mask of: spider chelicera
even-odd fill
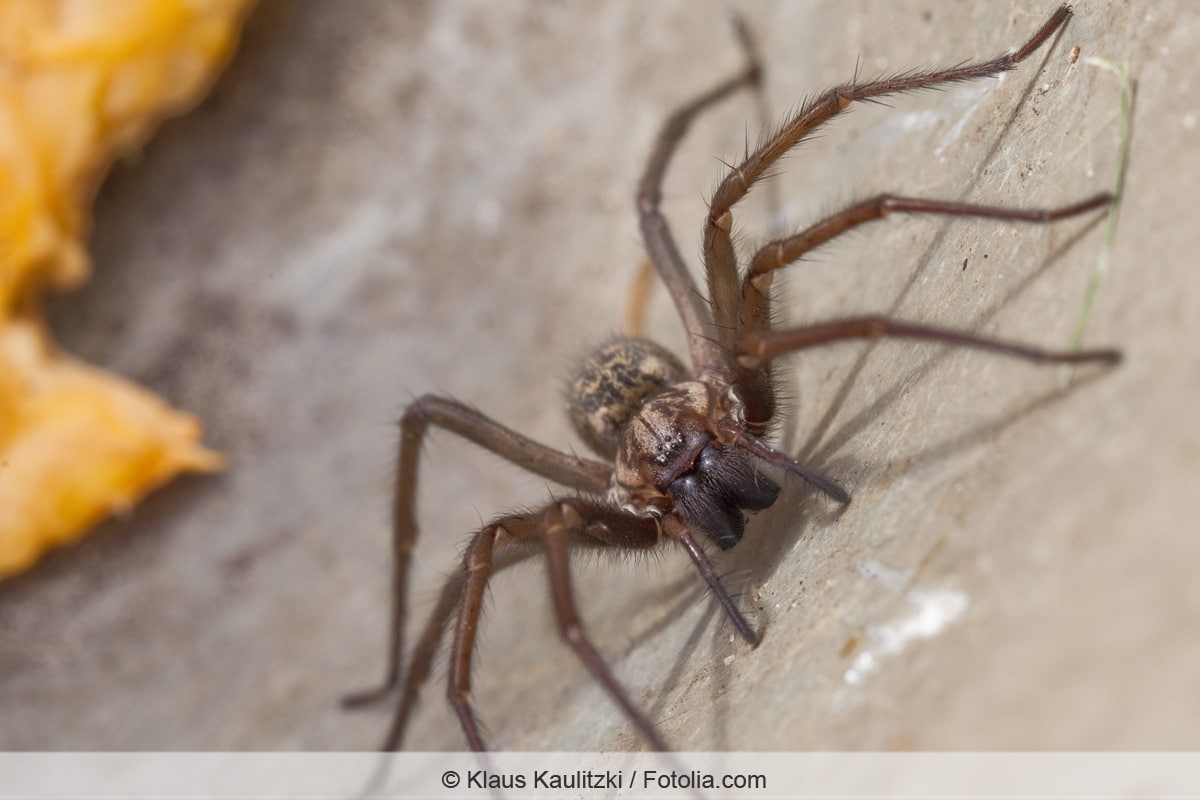
[[[726,551],[743,539],[745,516],[775,503],[781,475],[796,475],[839,504],[851,500],[845,489],[771,446],[767,440],[777,416],[777,394],[771,371],[772,359],[799,350],[843,339],[897,337],[981,349],[1041,364],[1117,363],[1117,350],[1057,351],[879,316],[856,317],[783,330],[771,329],[771,286],[776,272],[850,229],[896,212],[991,219],[1013,223],[1049,223],[1107,207],[1114,197],[1103,194],[1057,209],[1018,209],[884,194],[859,202],[799,232],[767,243],[740,270],[731,236],[733,208],[783,155],[853,103],[990,76],[1015,68],[1064,26],[1072,12],[1063,5],[1017,50],[991,59],[839,86],[812,99],[727,173],[710,199],[701,245],[708,295],[699,294],[660,208],[661,184],[670,159],[696,115],[737,91],[758,86],[763,72],[745,25],[734,23],[747,63],[741,72],[675,110],[662,127],[636,192],[636,205],[647,255],[670,294],[687,332],[688,364],[651,340],[623,337],[610,340],[583,358],[566,391],[573,428],[601,460],[583,458],[537,443],[453,399],[427,394],[411,404],[403,415],[395,491],[393,603],[387,673],[382,686],[345,698],[346,706],[362,706],[400,691],[399,703],[382,749],[399,749],[416,699],[452,619],[449,697],[472,749],[486,749],[471,702],[471,664],[487,583],[496,572],[535,555],[545,555],[553,604],[562,637],[650,746],[669,749],[655,725],[633,704],[590,641],[578,615],[572,589],[569,554],[573,548],[644,551],[667,544],[683,547],[740,636],[753,646],[759,638],[721,582],[700,542],[706,540]],[[402,675],[409,564],[417,540],[416,497],[420,445],[430,425],[444,428],[574,493],[551,501],[541,509],[498,517],[471,536],[460,564],[445,583],[406,670]]]

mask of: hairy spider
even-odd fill
[[[485,749],[470,698],[472,655],[488,580],[501,569],[540,553],[546,556],[552,600],[562,637],[650,746],[668,749],[655,725],[633,704],[589,640],[578,615],[572,589],[569,554],[572,548],[647,550],[669,542],[682,547],[742,638],[753,646],[758,636],[723,586],[697,537],[698,533],[725,551],[743,538],[746,515],[772,506],[779,493],[778,475],[795,474],[838,503],[850,502],[848,492],[765,441],[776,418],[777,396],[770,363],[781,355],[843,339],[897,337],[987,350],[1040,364],[1119,361],[1117,350],[1059,352],[880,316],[855,317],[784,330],[770,328],[771,286],[776,272],[850,229],[896,212],[995,219],[1006,222],[1049,223],[1105,207],[1114,199],[1105,193],[1057,209],[1018,209],[885,194],[859,202],[803,230],[764,245],[740,271],[731,237],[732,209],[785,153],[855,102],[985,77],[1013,69],[1050,39],[1069,19],[1071,10],[1063,5],[1017,50],[991,59],[837,86],[804,105],[739,164],[730,168],[711,198],[702,245],[708,297],[699,295],[660,208],[661,184],[670,159],[696,115],[730,95],[760,85],[762,69],[745,26],[735,25],[747,63],[739,73],[672,112],[661,130],[637,189],[636,204],[646,249],[686,328],[690,365],[653,342],[635,337],[610,340],[583,359],[567,389],[570,418],[577,433],[602,460],[586,459],[539,444],[453,399],[427,394],[410,405],[403,416],[395,490],[393,602],[387,672],[381,687],[346,697],[345,705],[360,706],[400,690],[399,704],[383,746],[386,751],[400,747],[409,716],[453,617],[448,694],[472,749]],[[402,676],[409,566],[417,538],[416,495],[420,446],[429,425],[442,427],[540,476],[576,491],[537,510],[496,517],[471,537],[459,565],[446,582]]]

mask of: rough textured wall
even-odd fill
[[[69,345],[200,413],[232,465],[224,477],[181,481],[93,538],[0,589],[0,744],[12,748],[372,748],[387,727],[387,713],[343,714],[336,698],[382,672],[390,477],[399,412],[414,395],[443,390],[548,443],[577,447],[560,404],[560,383],[574,353],[618,327],[641,254],[631,196],[650,143],[667,110],[739,66],[721,2],[525,8],[503,3],[265,3],[251,20],[242,52],[206,106],[171,125],[103,189],[96,221],[97,280],[55,309]],[[578,593],[593,636],[634,698],[681,749],[903,748],[1186,748],[1195,744],[1194,694],[1200,647],[1184,632],[1195,618],[1197,424],[1200,282],[1193,215],[1200,94],[1193,50],[1200,20],[1192,4],[1080,2],[1065,34],[1008,77],[856,109],[786,161],[778,189],[789,227],[879,190],[1027,206],[1062,204],[1110,187],[1117,165],[1117,82],[1085,58],[1127,61],[1138,81],[1128,188],[1109,273],[1093,311],[1086,341],[1126,349],[1123,367],[1061,392],[1061,371],[907,343],[845,344],[796,358],[788,442],[855,492],[845,513],[794,486],[721,564],[765,638],[755,652],[734,640],[680,554],[579,568]],[[1067,343],[1105,237],[1103,223],[1082,219],[1040,229],[895,216],[827,249],[789,274],[781,316],[801,321],[874,311],[1054,345]],[[761,38],[775,113],[847,77],[988,56],[1018,45],[1053,9],[1053,1],[1005,3],[754,3],[742,10]],[[538,566],[496,583],[478,664],[477,704],[496,748],[638,747],[632,733],[556,638]],[[427,602],[468,532],[497,510],[546,498],[546,484],[440,434],[427,446],[416,596]],[[668,179],[667,206],[686,256],[696,257],[706,192],[758,125],[754,100],[739,96],[696,126]],[[425,750],[464,745],[437,679],[412,726]],[[772,211],[761,193],[736,216],[750,244],[766,235]],[[662,292],[654,300],[652,333],[675,347],[682,337]],[[908,635],[903,653],[886,654],[886,632]]]

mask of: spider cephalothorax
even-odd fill
[[[770,289],[775,273],[843,233],[894,212],[994,219],[1005,222],[1048,223],[1108,206],[1113,198],[1106,193],[1058,209],[1018,209],[884,194],[859,202],[807,228],[764,245],[740,271],[731,236],[733,208],[784,154],[854,103],[994,75],[1015,67],[1059,31],[1072,13],[1063,5],[1017,50],[991,59],[835,87],[804,105],[729,172],[713,194],[703,229],[703,259],[708,293],[699,293],[659,206],[662,180],[671,157],[695,116],[737,90],[759,87],[762,70],[744,25],[735,27],[748,61],[743,71],[677,109],[663,126],[637,190],[637,209],[647,254],[675,304],[687,333],[690,365],[645,339],[619,338],[607,342],[585,358],[567,389],[568,408],[576,431],[602,462],[544,446],[452,399],[427,394],[408,407],[402,420],[394,512],[393,610],[387,673],[382,687],[347,698],[347,705],[361,705],[400,690],[400,701],[383,749],[400,746],[410,713],[453,617],[448,695],[472,749],[485,748],[470,698],[472,655],[488,582],[492,574],[535,554],[545,555],[554,609],[564,639],[648,743],[659,750],[668,747],[654,724],[633,704],[588,639],[577,612],[571,586],[569,549],[647,550],[667,541],[681,545],[743,639],[756,645],[758,636],[731,597],[692,532],[701,532],[723,550],[743,539],[746,514],[772,506],[781,489],[772,475],[797,475],[832,499],[848,503],[849,495],[836,484],[765,442],[778,410],[770,362],[781,355],[843,339],[897,337],[982,349],[1039,363],[1116,363],[1120,354],[1112,350],[1056,352],[972,334],[877,316],[850,318],[784,330],[771,329]],[[402,676],[408,572],[417,537],[416,492],[420,445],[430,424],[445,428],[548,480],[576,491],[535,510],[504,515],[489,522],[470,539],[459,567],[447,581]]]
[[[585,357],[580,371],[568,387],[567,401],[577,433],[601,456],[615,459],[610,497],[615,505],[638,516],[655,517],[674,512],[690,527],[706,534],[722,549],[729,549],[742,539],[745,526],[743,513],[764,510],[775,501],[780,487],[751,462],[749,453],[739,451],[735,442],[721,441],[722,430],[737,426],[743,409],[729,390],[718,391],[703,381],[685,380],[687,373],[675,357],[653,342],[634,338],[617,338]]]

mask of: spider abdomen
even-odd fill
[[[610,340],[584,357],[567,388],[568,411],[575,430],[590,448],[609,461],[616,455],[624,428],[647,400],[677,383],[688,380],[687,370],[673,354],[656,343],[643,339],[622,337]]]

